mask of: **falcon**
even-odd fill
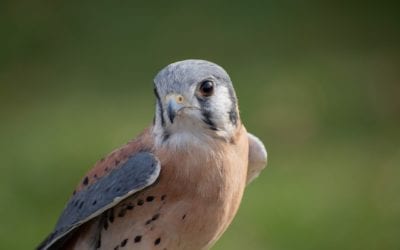
[[[258,138],[247,132],[240,119],[237,98],[230,77],[223,68],[211,62],[202,60],[185,60],[169,64],[157,74],[154,80],[154,92],[156,99],[156,110],[153,124],[144,130],[139,136],[96,163],[77,186],[57,222],[54,230],[40,245],[37,249],[160,249],[165,250],[186,249],[190,250],[209,249],[221,236],[233,219],[239,207],[246,185],[256,178],[267,163],[267,153],[263,144]]]

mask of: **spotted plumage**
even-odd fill
[[[201,60],[187,60],[171,64],[159,72],[155,78],[156,111],[153,124],[135,139],[99,161],[84,177],[73,193],[54,230],[37,249],[209,249],[228,227],[237,211],[246,185],[254,179],[265,166],[267,154],[261,140],[247,132],[240,119],[236,95],[229,77],[225,70],[213,63]]]

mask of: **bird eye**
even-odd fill
[[[204,80],[206,81],[201,82],[199,89],[201,95],[207,97],[213,95],[214,91],[214,84],[213,82],[209,80]]]

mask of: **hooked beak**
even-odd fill
[[[171,123],[173,123],[176,116],[179,111],[185,106],[183,102],[184,102],[184,98],[182,95],[176,94],[171,94],[166,97],[167,105],[167,114],[169,119]]]

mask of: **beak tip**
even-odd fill
[[[171,123],[173,123],[175,118],[175,113],[173,112],[168,112],[168,117]]]

